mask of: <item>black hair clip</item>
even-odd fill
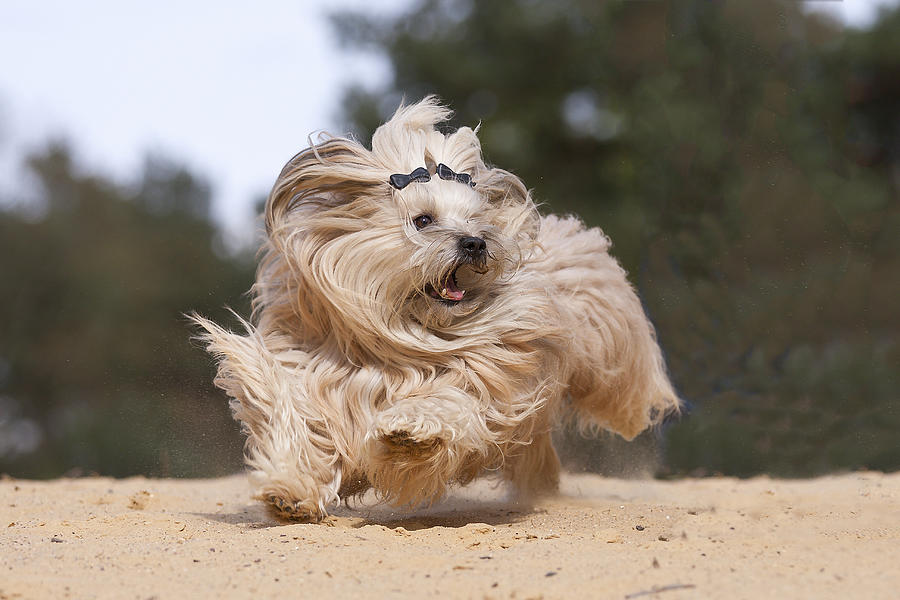
[[[456,173],[446,165],[440,162],[437,167],[437,174],[441,179],[459,182],[474,188],[476,184],[472,179],[471,175],[464,173]]]
[[[390,176],[389,183],[398,190],[402,190],[412,182],[427,182],[431,180],[431,176],[425,167],[421,167],[414,169],[410,174],[394,174]]]
[[[389,184],[400,191],[413,182],[427,182],[431,180],[431,175],[425,167],[419,167],[408,174],[394,174],[389,177]],[[437,164],[436,173],[441,179],[459,182],[474,188],[476,184],[472,179],[471,175],[464,173],[456,173],[443,163]]]

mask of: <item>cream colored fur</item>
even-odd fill
[[[230,395],[234,414],[247,436],[246,459],[258,485],[258,495],[283,517],[318,522],[332,504],[373,487],[382,499],[404,506],[437,500],[451,486],[490,472],[498,473],[524,495],[555,490],[560,466],[549,433],[561,416],[573,411],[585,429],[606,428],[630,439],[679,406],[651,327],[622,268],[608,253],[610,241],[599,229],[587,228],[575,217],[540,216],[524,184],[510,173],[484,165],[475,131],[466,127],[445,135],[434,129],[451,115],[432,97],[401,109],[373,135],[371,151],[351,139],[327,138],[295,156],[283,169],[266,205],[267,238],[253,291],[253,316],[236,334],[197,316],[209,348],[220,361],[216,384]],[[473,177],[476,187],[436,178],[397,190],[388,184],[390,175],[440,163]],[[488,247],[485,263],[461,266],[457,241],[464,236],[482,237]],[[460,303],[443,302],[432,297],[458,265],[456,279],[466,295]],[[418,231],[413,220],[426,213],[434,222]]]

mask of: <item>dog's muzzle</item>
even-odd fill
[[[446,304],[455,304],[463,300],[466,290],[460,288],[456,278],[457,270],[462,266],[467,265],[477,272],[485,272],[488,254],[486,242],[483,238],[472,236],[464,236],[459,239],[457,244],[459,260],[457,266],[447,274],[440,284],[440,290],[430,286],[426,290],[429,296]]]

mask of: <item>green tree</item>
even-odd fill
[[[160,157],[150,158],[136,184],[124,185],[77,169],[68,146],[55,144],[27,161],[37,184],[38,199],[26,211],[11,209],[0,213],[0,312],[8,317],[0,321],[0,441],[0,471],[22,476],[54,477],[71,469],[113,475],[212,475],[239,469],[241,442],[223,396],[212,387],[213,368],[203,352],[190,342],[191,329],[182,314],[194,310],[228,319],[222,308],[229,301],[238,310],[247,310],[243,295],[252,280],[252,261],[247,257],[233,257],[213,251],[217,232],[209,220],[210,186],[183,168]]]

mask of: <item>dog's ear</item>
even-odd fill
[[[474,178],[476,185],[476,189],[490,204],[504,205],[527,204],[531,203],[530,193],[522,180],[515,175],[502,169],[494,168],[487,168],[476,171]]]
[[[480,142],[477,136],[480,125],[474,129],[467,127],[461,127],[447,137],[446,142],[443,146],[445,162],[458,172],[471,175],[475,184],[475,188],[486,201],[496,205],[516,205],[531,204],[530,192],[521,179],[512,173],[504,170],[487,166],[483,161]]]
[[[330,138],[299,153],[286,164],[275,183],[266,203],[265,220],[267,234],[271,235],[290,212],[304,205],[319,208],[333,207],[349,202],[363,194],[371,192],[375,186],[384,186],[386,181],[385,171],[375,164],[369,151],[356,141],[343,138]]]

